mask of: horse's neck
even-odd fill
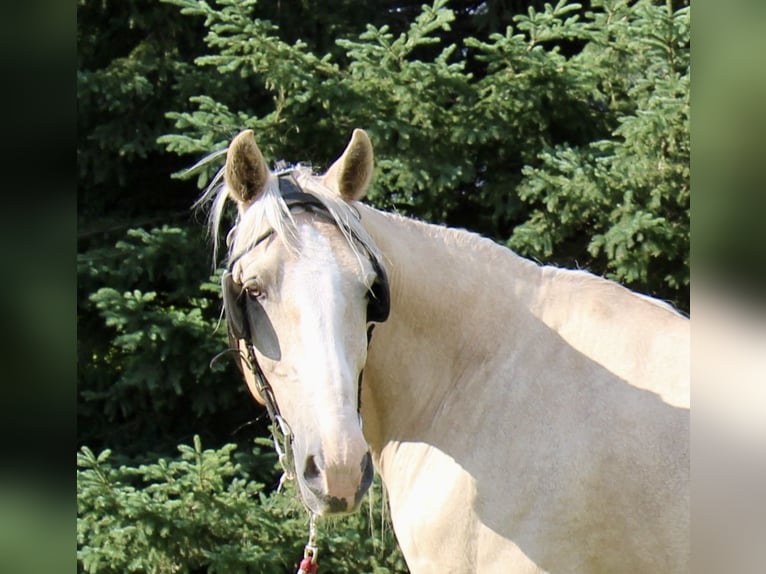
[[[583,272],[572,272],[539,266],[476,234],[422,223],[364,208],[365,225],[385,257],[391,286],[392,308],[389,321],[376,328],[366,369],[367,397],[371,403],[366,411],[365,424],[374,450],[391,437],[392,429],[405,429],[414,435],[423,432],[452,432],[451,414],[465,416],[456,405],[462,400],[489,401],[498,396],[498,385],[508,384],[498,373],[507,372],[511,363],[525,354],[537,354],[537,346],[568,345],[635,387],[649,390],[673,405],[688,406],[688,322],[664,307],[636,295],[618,285]],[[650,355],[656,367],[653,372],[646,367]],[[439,430],[439,421],[447,427]]]
[[[617,504],[659,491],[667,505],[681,497],[676,487],[683,480],[646,482],[655,477],[642,471],[638,484],[614,486],[613,476],[628,476],[639,453],[648,453],[658,468],[680,468],[675,474],[683,478],[689,459],[666,444],[688,433],[688,416],[664,403],[659,386],[684,379],[684,342],[689,325],[673,313],[614,284],[585,274],[540,267],[472,234],[422,224],[362,208],[363,222],[383,254],[391,289],[391,313],[387,322],[377,326],[371,340],[362,390],[364,432],[387,490],[394,527],[412,571],[432,571],[435,547],[439,560],[461,571],[488,571],[498,564],[530,564],[536,554],[552,556],[553,571],[571,566],[556,553],[571,536],[570,525],[591,514],[590,499],[611,510],[611,502],[600,503],[603,495],[618,506],[609,516],[628,516]],[[591,521],[601,527],[606,515],[594,514]],[[502,538],[527,541],[524,547],[506,543]],[[610,468],[600,479],[589,469]],[[658,388],[639,390],[641,381]],[[595,490],[583,496],[583,484]],[[616,539],[628,530],[614,529]],[[588,510],[566,515],[571,508]],[[600,548],[586,551],[596,556]]]
[[[439,432],[437,419],[449,425],[450,411],[464,396],[477,400],[482,393],[490,395],[492,381],[482,380],[481,372],[507,357],[510,349],[519,348],[523,335],[516,326],[528,323],[523,320],[509,321],[510,317],[527,315],[541,271],[538,266],[487,240],[473,234],[421,223],[378,212],[364,210],[365,225],[383,254],[388,271],[392,297],[391,316],[387,322],[376,327],[365,372],[365,393],[362,404],[371,403],[366,411],[365,428],[374,450],[377,442],[390,438],[391,428],[404,429],[409,433]]]

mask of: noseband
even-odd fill
[[[222,277],[222,293],[230,340],[240,356],[239,369],[248,368],[252,374],[258,391],[264,403],[271,422],[271,428],[276,451],[285,474],[283,478],[292,479],[295,473],[292,452],[293,433],[287,421],[282,417],[271,386],[257,361],[253,341],[256,326],[251,323],[256,313],[248,312],[259,303],[251,298],[241,284],[235,282],[232,273],[233,266],[240,258],[274,233],[270,230],[258,238],[254,244],[245,251],[231,256]],[[344,230],[346,234],[363,246],[372,265],[376,278],[370,290],[367,309],[367,343],[369,347],[375,323],[387,321],[390,309],[390,291],[384,268],[351,227],[340,223],[333,218],[329,209],[318,197],[303,191],[290,172],[278,176],[280,195],[289,209],[301,208],[324,217]],[[359,373],[357,411],[361,410],[361,388],[363,371]],[[246,357],[239,350],[239,341],[245,342]]]

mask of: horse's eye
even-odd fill
[[[248,296],[254,298],[259,299],[263,297],[265,293],[261,285],[255,282],[247,282],[244,287],[246,292]]]

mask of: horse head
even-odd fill
[[[303,501],[312,512],[321,515],[356,511],[373,479],[371,453],[362,432],[359,408],[361,375],[367,358],[369,327],[373,322],[385,320],[388,313],[388,286],[377,250],[359,221],[359,214],[353,204],[364,196],[372,176],[373,150],[366,133],[356,129],[347,148],[325,174],[317,176],[300,167],[285,173],[271,173],[250,129],[239,134],[229,145],[224,172],[224,192],[238,205],[238,221],[229,236],[229,264],[224,276],[224,297],[230,333],[244,352],[243,373],[253,396],[268,407],[274,423],[281,425],[288,436],[289,472],[295,475]]]

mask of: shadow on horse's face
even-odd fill
[[[300,250],[291,250],[277,238],[270,238],[240,259],[233,269],[234,280],[247,289],[247,313],[258,363],[271,387],[281,415],[292,431],[295,474],[304,502],[317,514],[352,512],[357,509],[372,480],[373,470],[369,449],[361,430],[359,415],[359,381],[367,353],[366,319],[368,290],[375,274],[370,263],[364,259],[361,269],[358,258],[336,226],[307,213],[295,213]]]

